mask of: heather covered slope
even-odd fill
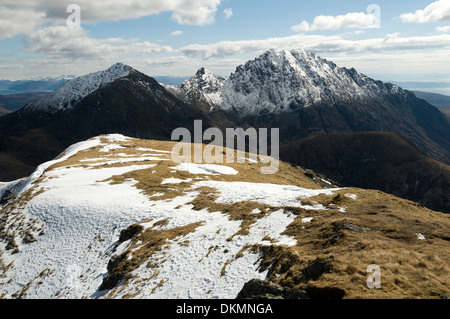
[[[377,191],[354,188],[338,188],[314,172],[281,162],[278,173],[273,175],[260,175],[260,168],[266,164],[252,162],[228,164],[179,164],[172,161],[171,154],[175,142],[135,139],[119,135],[106,135],[73,145],[53,161],[42,164],[29,178],[0,185],[1,208],[0,249],[0,297],[12,298],[235,298],[249,280],[258,279],[307,293],[309,299],[321,296],[352,298],[436,298],[449,292],[449,256],[441,253],[449,249],[450,216],[419,207],[411,202]],[[381,288],[372,290],[367,287],[367,266],[377,264],[381,269]],[[312,271],[314,263],[324,265],[321,271]]]

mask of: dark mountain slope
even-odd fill
[[[448,105],[444,105],[438,106],[438,108],[446,117],[449,123],[450,123],[450,104]]]
[[[425,100],[429,103],[437,107],[446,117],[449,122],[450,122],[450,96],[439,94],[427,92],[417,91],[413,91],[414,93],[417,97]]]
[[[437,106],[446,105],[450,105],[450,96],[441,94],[427,92],[419,91],[413,91],[413,92],[417,97],[425,100],[431,104]]]
[[[46,95],[48,93],[40,92],[26,92],[28,93],[23,93],[4,95],[0,95],[0,107],[2,107],[6,109],[11,111],[15,111],[18,110],[24,106],[29,103],[31,103]]]
[[[11,111],[8,110],[0,106],[0,117],[10,113]]]
[[[305,138],[282,146],[280,152],[282,160],[311,169],[328,177],[344,186],[352,186],[370,189],[376,189],[417,202],[431,209],[450,213],[450,167],[434,160],[422,154],[414,144],[404,138],[392,133],[380,132],[363,132],[347,134],[328,134]]]

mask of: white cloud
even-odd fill
[[[131,19],[135,19],[147,16],[156,15],[165,12],[172,12],[171,18],[180,24],[193,25],[205,25],[213,23],[215,19],[215,15],[222,0],[151,0],[147,1],[139,0],[117,0],[113,1],[105,0],[77,0],[76,3],[81,9],[81,23],[94,23],[108,21],[115,21]],[[58,25],[65,25],[67,17],[71,14],[66,12],[67,6],[70,2],[55,0],[2,0],[2,5],[9,8],[8,10],[16,12],[22,12],[24,8],[28,8],[29,12],[44,14],[46,18],[45,22]],[[25,19],[16,20],[25,23],[30,21]],[[34,21],[37,19],[31,19],[36,25],[43,21]]]
[[[27,33],[32,31],[36,25],[42,23],[44,20],[45,14],[42,12],[35,12],[28,9],[21,9],[15,10],[5,7],[0,7],[0,40],[7,38],[11,38],[19,34]]]
[[[227,20],[233,16],[233,12],[232,8],[228,8],[223,11],[225,19]]]
[[[306,32],[318,30],[336,30],[341,29],[360,28],[364,28],[373,27],[377,26],[376,22],[377,18],[374,14],[370,13],[357,12],[355,13],[349,13],[344,15],[334,16],[329,16],[321,15],[316,17],[311,25],[306,20],[297,25],[292,26],[291,29],[296,32]]]
[[[215,19],[215,15],[220,4],[222,0],[169,0],[171,1],[163,0],[157,0],[158,2],[169,3],[173,8],[173,10],[166,10],[169,11],[173,11],[172,18],[180,24],[193,25],[206,25],[214,23]]]
[[[140,61],[143,65],[148,66],[170,66],[182,63],[186,63],[190,61],[190,59],[185,56],[181,55],[179,56],[170,56],[166,57],[150,58],[146,58]]]
[[[349,68],[354,67],[359,71],[377,79],[388,81],[450,81],[448,74],[450,74],[450,65],[447,61],[450,53],[450,48],[438,50],[405,51],[400,54],[397,52],[386,53],[386,52],[371,52],[359,55],[339,54],[325,54],[325,56],[340,66]]]
[[[422,10],[418,10],[413,13],[406,13],[402,14],[399,18],[405,23],[416,23],[439,22],[450,22],[450,0],[439,0],[432,3]]]
[[[296,32],[306,32],[311,30],[311,28],[310,24],[306,21],[302,21],[300,24],[292,26],[291,29],[292,30]]]
[[[450,32],[450,26],[441,26],[443,27],[438,27],[437,26],[436,31],[445,33]]]
[[[386,37],[365,39],[361,40],[350,40],[338,35],[329,36],[321,35],[295,35],[287,37],[271,38],[259,40],[223,41],[206,45],[195,44],[183,47],[178,50],[190,57],[199,57],[205,59],[219,58],[250,53],[255,54],[260,53],[271,48],[290,49],[296,49],[301,48],[315,51],[319,53],[326,52],[345,52],[350,53],[373,52],[404,50],[422,50],[426,49],[450,47],[450,35],[446,34],[431,36],[403,37],[398,34],[388,34]]]
[[[179,36],[183,34],[183,31],[181,30],[176,30],[177,31],[173,31],[171,34],[170,32],[170,36]]]
[[[140,41],[136,39],[127,40],[122,38],[115,38],[97,39],[89,37],[88,31],[82,28],[71,29],[64,26],[49,26],[51,27],[42,28],[33,32],[26,38],[24,49],[31,52],[40,53],[56,59],[104,59],[108,58],[113,59],[118,59],[128,54],[142,55],[146,55],[154,53],[160,53],[171,52],[172,48],[168,46],[164,46],[146,41]]]

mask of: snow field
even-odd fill
[[[180,164],[171,170],[193,173],[193,179],[165,178],[162,184],[174,184],[196,180],[184,195],[167,200],[153,200],[140,192],[135,185],[138,181],[128,180],[120,184],[111,184],[104,181],[114,176],[137,170],[147,169],[155,172],[157,164],[141,164],[133,163],[120,167],[98,166],[113,161],[122,163],[130,157],[108,158],[98,158],[99,162],[83,161],[83,167],[75,165],[47,170],[51,165],[66,160],[79,151],[98,146],[105,150],[118,149],[118,143],[129,139],[120,135],[111,135],[96,138],[74,145],[66,150],[58,159],[43,164],[20,185],[19,193],[31,188],[44,190],[29,201],[23,212],[30,219],[37,219],[44,224],[44,234],[38,237],[36,242],[19,245],[19,253],[7,257],[5,262],[15,262],[0,286],[0,295],[5,294],[8,299],[15,292],[26,291],[26,298],[95,298],[104,297],[98,289],[107,273],[107,263],[113,255],[122,253],[129,248],[130,241],[123,243],[113,251],[122,230],[135,223],[142,223],[145,229],[171,229],[201,222],[196,229],[186,235],[167,242],[161,251],[151,257],[157,268],[148,268],[146,262],[132,272],[131,284],[112,291],[112,298],[119,298],[127,294],[138,293],[135,298],[235,298],[245,282],[255,278],[264,279],[267,273],[258,271],[258,254],[245,249],[254,245],[295,245],[296,241],[289,236],[281,235],[297,216],[284,212],[283,206],[304,207],[310,209],[326,209],[321,205],[303,205],[300,199],[323,194],[333,194],[337,189],[312,190],[286,185],[212,181],[208,176],[221,174],[238,175],[238,171],[228,166],[196,164]],[[281,208],[255,220],[245,235],[235,235],[241,228],[241,221],[232,220],[221,212],[193,209],[191,202],[200,194],[196,189],[205,186],[218,190],[217,202],[230,204],[242,201],[253,201]],[[167,151],[150,150],[161,155],[149,160],[160,161]],[[163,226],[154,226],[157,221],[168,220]],[[0,184],[0,191],[11,185]],[[259,210],[254,210],[248,214],[257,214]]]

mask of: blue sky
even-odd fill
[[[231,0],[118,0],[113,1],[97,0],[2,0],[0,7],[0,79],[20,79],[69,74],[80,75],[104,69],[117,62],[126,63],[151,76],[191,76],[203,65],[215,73],[227,76],[239,65],[273,47],[286,49],[303,48],[311,50],[341,66],[354,67],[365,74],[384,81],[401,81],[450,82],[450,0],[343,1]],[[66,19],[77,11],[67,11],[67,6],[72,3],[77,5],[80,11],[79,25],[69,25]]]

